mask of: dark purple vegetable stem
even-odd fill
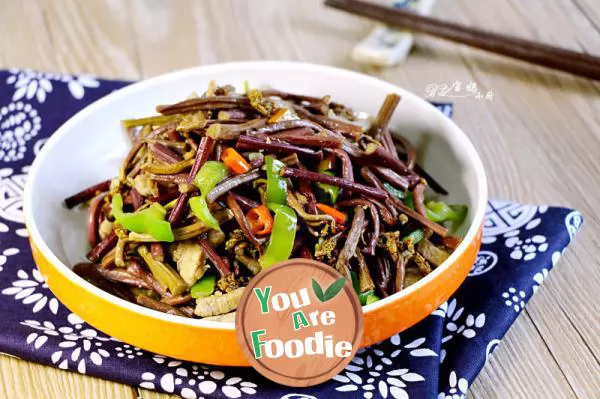
[[[231,269],[228,260],[218,255],[214,247],[207,240],[201,239],[197,241],[202,247],[206,255],[214,265],[218,272],[220,273],[221,277],[225,277],[231,273]]]
[[[313,172],[301,169],[284,167],[282,170],[281,175],[285,177],[292,177],[300,179],[306,179],[312,181],[324,183],[343,188],[353,192],[377,199],[382,200],[386,199],[388,195],[387,191],[378,188],[367,186],[342,178],[325,174]]]
[[[173,164],[182,161],[181,156],[168,148],[164,145],[160,143],[152,143],[148,145],[149,151],[160,160],[164,162],[169,164]]]
[[[118,238],[116,234],[113,230],[108,236],[94,247],[86,256],[91,262],[96,263],[103,257],[113,248],[117,245]]]
[[[298,154],[298,155],[320,160],[323,156],[322,152],[316,151],[303,147],[297,146],[275,139],[268,140],[259,137],[249,136],[240,136],[236,145],[236,149],[243,150],[264,150],[276,154]]]
[[[100,193],[108,191],[110,186],[111,180],[107,180],[90,187],[72,196],[65,199],[65,204],[68,209],[71,209],[76,206],[93,198]]]

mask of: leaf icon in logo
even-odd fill
[[[337,280],[328,287],[324,294],[324,298],[323,302],[325,302],[334,298],[343,288],[346,282],[346,278],[345,277],[341,277],[341,278]]]
[[[312,281],[312,287],[313,291],[316,296],[321,302],[325,302],[324,298],[324,294],[322,289],[318,282],[313,278]]]
[[[317,281],[313,277],[312,282],[312,287],[313,291],[318,299],[322,302],[326,302],[334,298],[341,291],[344,286],[346,282],[346,277],[342,277],[333,283],[323,292],[322,288]]]

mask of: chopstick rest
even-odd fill
[[[414,43],[414,34],[407,30],[395,28],[382,24],[377,24],[367,36],[353,48],[352,55],[352,59],[360,63],[381,66],[391,66],[401,63],[405,61]],[[391,7],[402,9],[406,9],[421,15],[430,15],[437,0],[385,0],[382,3]]]

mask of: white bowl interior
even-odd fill
[[[83,260],[88,249],[85,231],[85,212],[66,209],[62,203],[65,198],[93,184],[116,175],[120,163],[129,148],[128,140],[120,126],[120,120],[155,114],[156,105],[179,101],[193,92],[202,93],[210,80],[232,84],[241,90],[246,79],[252,87],[269,86],[286,91],[319,96],[329,94],[336,101],[375,115],[387,93],[396,92],[403,97],[392,121],[393,128],[409,139],[418,149],[420,156],[419,161],[430,174],[451,192],[444,200],[450,203],[465,203],[469,205],[468,218],[459,233],[467,234],[466,239],[475,234],[478,225],[469,229],[473,221],[481,223],[485,207],[486,183],[481,161],[467,137],[454,123],[422,99],[390,83],[349,71],[315,65],[283,62],[247,62],[200,67],[158,77],[124,88],[89,106],[63,125],[44,146],[31,169],[26,189],[25,212],[29,230],[37,244],[51,261],[55,257],[68,267]]]

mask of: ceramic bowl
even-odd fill
[[[241,89],[246,80],[254,87],[270,86],[286,91],[319,96],[330,94],[336,101],[375,115],[387,93],[396,92],[403,97],[390,125],[410,140],[418,148],[420,164],[451,192],[445,201],[469,204],[468,217],[460,233],[464,235],[464,240],[447,261],[417,283],[396,294],[363,308],[365,320],[363,347],[381,341],[419,322],[450,297],[469,273],[479,247],[487,197],[486,178],[480,157],[464,132],[452,121],[423,99],[391,83],[350,71],[324,66],[287,62],[244,62],[206,66],[176,72],[146,80],[121,89],[88,106],[65,123],[46,143],[32,165],[26,185],[24,211],[35,261],[53,293],[68,308],[94,327],[125,342],[156,353],[179,359],[219,365],[247,365],[237,342],[233,324],[184,318],[157,312],[117,298],[86,282],[71,270],[72,265],[84,260],[87,249],[84,211],[67,210],[63,205],[64,198],[88,186],[116,175],[119,164],[128,150],[129,143],[120,126],[120,120],[154,114],[156,104],[180,101],[194,91],[202,93],[210,80],[232,84]]]

